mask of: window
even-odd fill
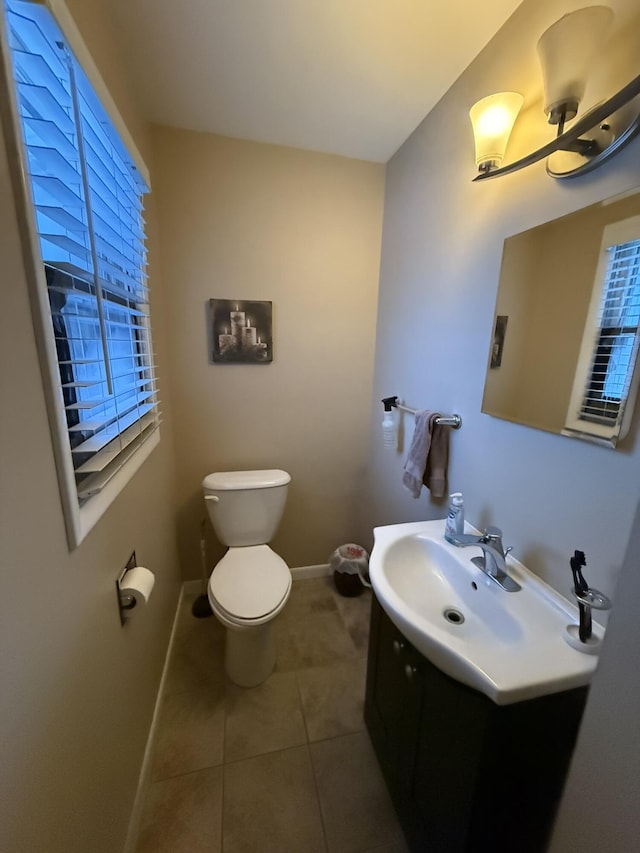
[[[640,239],[607,247],[608,262],[597,337],[589,382],[584,395],[581,410],[581,418],[603,423],[615,423],[622,403],[628,393],[637,346],[638,327],[640,320]]]
[[[611,440],[617,436],[623,423],[626,406],[635,392],[634,374],[640,339],[640,217],[632,217],[605,227],[598,270],[577,371],[567,425],[567,429],[577,431]]]
[[[48,338],[49,374],[55,381],[52,421],[58,442],[57,459],[72,546],[79,542],[158,440],[159,410],[150,340],[143,199],[148,189],[139,169],[51,13],[37,3],[4,0],[5,33],[15,85],[14,102],[31,200],[31,224],[36,232],[40,256],[35,278],[44,315],[38,328]]]

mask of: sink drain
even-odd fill
[[[446,608],[443,614],[445,619],[449,622],[453,624],[459,625],[465,622],[465,618],[463,613],[458,610],[454,608]]]

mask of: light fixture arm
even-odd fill
[[[556,138],[530,154],[514,162],[490,171],[483,172],[474,178],[474,182],[483,181],[520,170],[539,161],[560,150],[576,151],[588,157],[599,152],[600,148],[594,140],[580,139],[583,134],[593,130],[615,112],[623,107],[636,96],[640,95],[640,75],[632,80],[613,96],[589,111],[576,122],[570,130],[560,132]],[[562,130],[564,124],[560,123],[558,130]],[[634,134],[639,131],[640,127],[635,127]]]

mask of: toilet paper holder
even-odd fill
[[[118,602],[119,613],[121,625],[125,624],[127,612],[132,610],[136,605],[136,600],[132,594],[124,593],[121,589],[121,585],[127,572],[132,569],[137,565],[135,551],[133,551],[128,560],[124,568],[116,580],[116,587]]]

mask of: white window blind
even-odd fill
[[[640,377],[637,366],[640,337],[640,216],[633,216],[607,224],[603,229],[599,258],[577,362],[572,391],[563,432],[614,446],[628,431]]]
[[[159,408],[150,337],[143,207],[143,196],[148,190],[110,119],[48,10],[34,3],[4,0],[8,38],[16,88],[16,99],[42,261],[45,270],[59,379],[59,397],[64,407],[69,445],[80,507],[102,489],[159,426]]]
[[[632,378],[638,347],[638,329],[640,322],[640,239],[607,247],[608,260],[598,325],[598,332],[589,374],[580,410],[580,417],[602,423],[616,423],[621,403],[627,397]]]

